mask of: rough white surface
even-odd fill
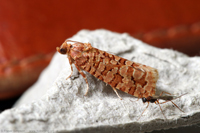
[[[83,30],[69,39],[82,42],[90,42],[93,47],[109,52],[136,62],[144,64],[158,69],[159,73],[159,79],[157,83],[157,96],[162,90],[178,96],[185,93],[187,94],[173,101],[186,113],[181,112],[169,102],[161,105],[163,111],[168,120],[165,120],[158,105],[151,103],[149,107],[138,122],[137,120],[139,116],[146,107],[142,102],[142,101],[130,95],[120,91],[117,92],[124,100],[120,100],[116,95],[110,86],[106,86],[104,82],[98,80],[87,72],[87,76],[89,83],[89,92],[87,96],[84,96],[86,89],[86,84],[83,78],[74,67],[74,73],[72,77],[67,80],[65,80],[71,72],[68,60],[65,56],[56,53],[50,64],[42,74],[36,84],[29,89],[13,109],[7,110],[0,114],[0,130],[20,131],[32,131],[30,130],[39,131],[59,131],[66,132],[70,131],[76,132],[80,130],[84,132],[143,132],[161,129],[165,129],[194,124],[200,121],[200,107],[200,57],[189,57],[179,52],[167,49],[161,49],[153,47],[131,37],[127,34],[119,34],[104,30],[97,30],[93,31]]]

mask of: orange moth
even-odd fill
[[[142,99],[143,103],[148,102],[148,104],[146,108],[143,112],[148,108],[149,102],[158,104],[164,116],[164,114],[159,103],[159,99],[167,100],[163,103],[170,101],[180,110],[178,106],[170,100],[174,100],[174,96],[162,96],[163,91],[160,96],[155,96],[156,88],[156,83],[158,79],[158,73],[157,69],[138,63],[134,62],[112,54],[106,52],[93,47],[92,47],[90,43],[84,43],[68,40],[66,40],[61,46],[56,48],[59,53],[63,54],[67,54],[68,59],[71,66],[71,73],[68,79],[72,75],[73,71],[72,64],[74,64],[80,73],[84,78],[87,84],[87,90],[85,95],[87,95],[89,89],[86,75],[83,72],[83,70],[86,71],[92,75],[110,85],[119,98],[122,99],[117,92],[116,88],[117,89]]]

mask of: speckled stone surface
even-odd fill
[[[151,103],[148,108],[139,120],[137,120],[145,108],[147,104],[143,104],[141,100],[118,90],[119,95],[124,99],[120,100],[110,86],[106,86],[104,82],[98,80],[88,73],[86,73],[89,84],[89,92],[87,96],[84,96],[87,86],[82,76],[78,74],[78,72],[74,66],[74,72],[72,77],[67,80],[66,79],[71,73],[70,65],[66,56],[56,53],[48,67],[44,70],[39,79],[24,95],[18,102],[13,109],[7,110],[0,114],[0,129],[5,131],[9,130],[14,131],[20,130],[25,131],[47,131],[74,132],[80,131],[85,132],[147,132],[155,130],[173,128],[190,125],[200,122],[200,112],[200,57],[191,57],[170,49],[161,49],[153,47],[133,38],[127,34],[120,34],[105,30],[96,30],[94,31],[82,30],[69,39],[82,42],[90,42],[93,47],[109,52],[136,62],[144,64],[158,69],[159,77],[157,84],[157,90],[156,95],[159,95],[163,90],[177,96],[187,93],[187,94],[173,101],[175,103],[185,112],[183,113],[180,111],[169,102],[160,105],[167,119],[164,118],[158,105]]]

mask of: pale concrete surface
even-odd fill
[[[189,57],[179,52],[168,49],[161,49],[153,47],[133,38],[127,34],[120,34],[104,30],[97,30],[93,31],[83,30],[69,39],[82,42],[90,42],[92,46],[128,59],[140,63],[159,69],[159,79],[157,85],[157,96],[160,92],[165,91],[178,96],[182,94],[189,93],[173,101],[186,113],[181,112],[169,102],[161,105],[162,108],[167,120],[165,120],[158,105],[151,104],[139,121],[136,121],[146,107],[142,102],[142,101],[130,95],[120,91],[117,92],[124,100],[120,100],[116,95],[110,86],[106,86],[104,82],[98,80],[94,77],[87,73],[90,88],[88,96],[84,96],[86,89],[86,84],[83,78],[74,67],[74,74],[70,79],[65,80],[71,72],[67,57],[56,53],[50,64],[42,74],[39,79],[24,95],[18,102],[15,108],[5,111],[0,114],[0,130],[11,130],[13,131],[22,130],[27,132],[31,130],[70,132],[127,132],[147,132],[162,129],[166,129],[195,124],[199,122],[200,114],[199,103],[200,105],[200,57]]]

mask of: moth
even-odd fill
[[[158,104],[160,106],[159,101],[158,99],[166,100],[166,102],[170,101],[180,110],[182,111],[176,104],[171,101],[172,100],[175,98],[171,96],[162,96],[163,92],[160,96],[155,96],[156,88],[156,83],[158,79],[158,73],[157,69],[138,63],[134,62],[112,54],[106,52],[93,47],[92,47],[90,43],[84,43],[68,40],[66,40],[61,46],[56,48],[57,51],[62,54],[66,54],[68,58],[69,62],[71,66],[71,73],[67,79],[72,75],[73,71],[72,65],[73,63],[79,72],[84,78],[87,85],[87,90],[85,95],[87,95],[89,88],[87,78],[83,71],[83,70],[89,73],[99,79],[110,85],[119,98],[122,99],[117,92],[116,88],[117,89],[142,99],[143,103],[148,102],[148,104],[146,108],[143,112],[148,108],[149,102]],[[163,115],[164,115],[163,111],[160,107]],[[170,93],[165,92],[168,94]]]

